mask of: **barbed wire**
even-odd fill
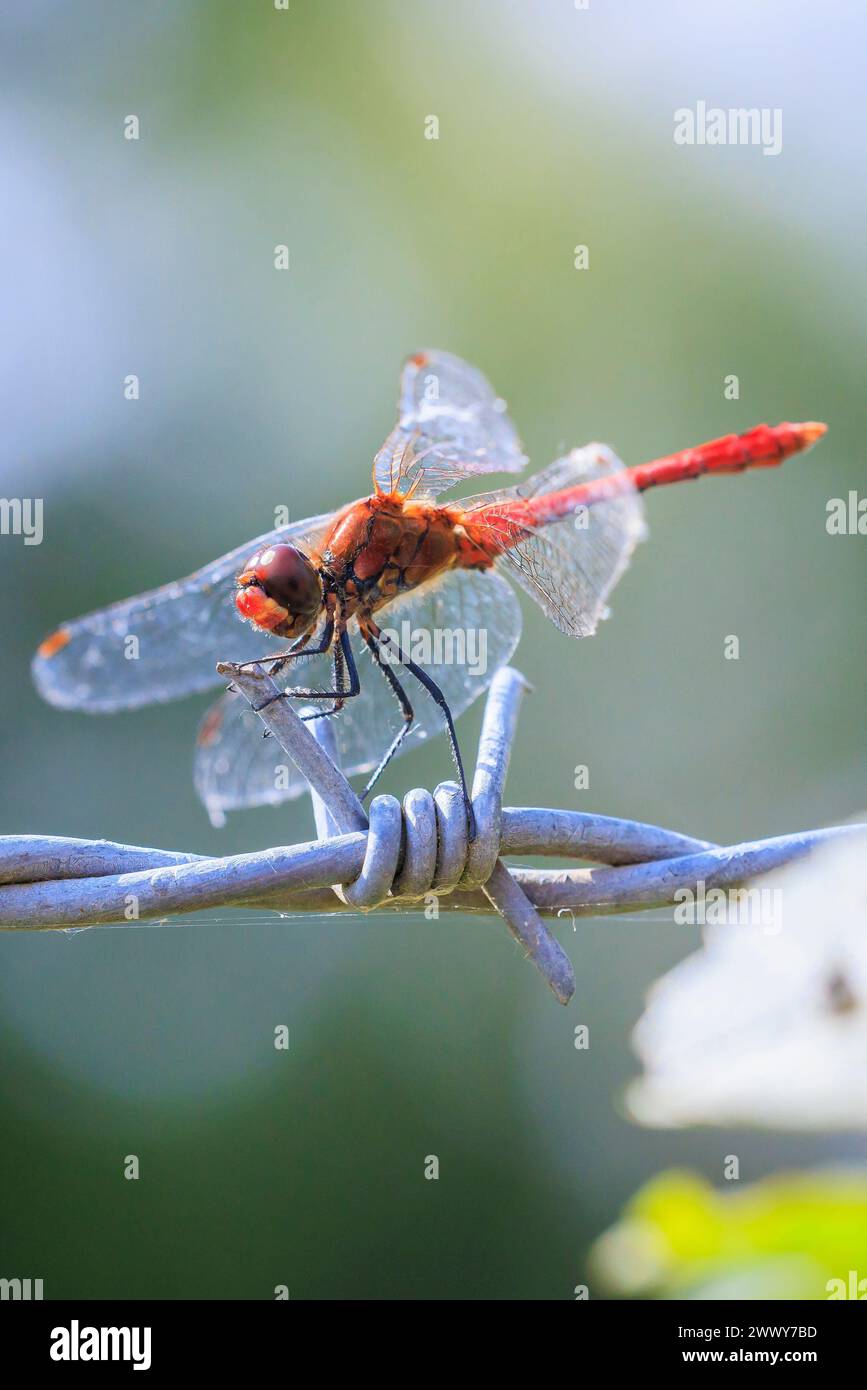
[[[323,719],[309,727],[283,698],[266,672],[224,664],[218,668],[245,698],[309,783],[318,838],[312,842],[223,857],[212,857],[73,838],[28,835],[0,837],[0,929],[35,931],[113,924],[129,926],[228,905],[279,913],[410,912],[436,905],[436,911],[497,912],[561,1003],[567,1003],[576,989],[572,963],[542,918],[564,914],[573,917],[633,912],[672,906],[679,891],[733,887],[797,859],[831,838],[865,832],[863,824],[831,827],[725,847],[641,822],[567,810],[503,807],[502,798],[525,680],[510,666],[497,672],[488,694],[471,790],[478,834],[471,844],[459,784],[443,781],[434,792],[413,788],[401,803],[390,794],[375,797],[368,814],[336,763],[333,727]],[[502,855],[572,857],[598,867],[548,870],[504,865]]]

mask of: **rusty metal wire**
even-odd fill
[[[407,793],[402,804],[388,794],[374,798],[368,814],[334,760],[333,735],[328,720],[315,721],[313,733],[285,699],[262,703],[280,692],[265,672],[221,666],[310,784],[318,840],[220,859],[97,841],[38,836],[0,836],[0,930],[50,930],[110,924],[129,926],[217,907],[265,908],[282,914],[420,910],[436,898],[439,911],[497,912],[561,1003],[567,1003],[576,988],[571,961],[542,918],[566,912],[570,917],[629,912],[671,905],[682,888],[731,888],[803,855],[826,839],[865,831],[863,826],[834,827],[724,848],[655,826],[573,811],[502,807],[503,790],[525,681],[508,666],[497,673],[488,694],[472,789],[478,836],[470,845],[459,787],[453,781]],[[551,870],[505,867],[503,855],[570,857],[603,867]]]

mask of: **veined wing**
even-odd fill
[[[39,693],[52,705],[94,712],[110,712],[173,699],[221,684],[215,669],[218,660],[245,661],[286,646],[286,642],[246,625],[235,611],[233,579],[253,552],[267,544],[288,540],[303,550],[314,550],[333,518],[323,515],[278,528],[233,550],[184,579],[112,605],[63,625],[39,647],[31,669]]]
[[[510,503],[556,492],[625,470],[620,460],[603,444],[590,444],[558,460],[526,482],[515,487],[462,502],[466,511],[488,513],[486,521],[502,548],[495,566],[523,587],[562,632],[577,638],[593,635],[600,620],[608,616],[607,599],[626,568],[636,544],[647,535],[640,496],[632,487],[543,526],[528,525],[519,506],[510,511]]]
[[[494,573],[457,570],[394,601],[376,615],[382,629],[441,686],[455,718],[487,689],[497,669],[510,659],[520,637],[521,611],[512,588]],[[221,822],[226,811],[248,806],[279,803],[307,791],[307,785],[273,737],[263,738],[261,722],[241,696],[227,692],[203,717],[197,742],[194,776],[197,791],[215,824]],[[361,680],[361,690],[333,720],[341,768],[348,776],[372,772],[402,722],[397,702],[383,674],[376,667],[353,622],[349,629]],[[415,679],[397,665],[393,669],[409,695],[417,720],[401,747],[401,753],[445,729],[441,713]],[[282,673],[279,683],[331,688],[327,659],[321,656],[291,662],[292,674]]]
[[[454,355],[430,349],[408,358],[402,370],[398,422],[374,460],[374,482],[380,491],[406,493],[415,482],[414,496],[428,501],[464,478],[479,474],[521,471],[527,460],[514,427],[507,414],[505,402],[499,399],[482,373]]]

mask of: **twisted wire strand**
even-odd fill
[[[680,889],[731,888],[807,854],[819,844],[839,836],[865,834],[867,825],[846,825],[725,847],[641,822],[566,810],[502,807],[502,794],[525,681],[512,667],[498,671],[488,695],[472,791],[478,834],[469,845],[459,786],[445,781],[433,793],[415,788],[401,802],[389,795],[374,798],[369,816],[337,765],[330,721],[315,721],[314,734],[282,698],[259,708],[277,688],[263,672],[221,666],[310,783],[318,840],[218,858],[98,841],[46,836],[0,836],[0,930],[49,930],[108,924],[129,925],[219,907],[263,908],[286,914],[421,910],[436,896],[439,910],[498,913],[560,1002],[567,1003],[576,986],[571,962],[543,919],[555,915],[593,916],[672,906]],[[504,865],[505,856],[545,855],[580,859],[598,867],[549,870]]]

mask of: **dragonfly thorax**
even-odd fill
[[[376,494],[352,504],[339,514],[321,546],[321,565],[327,588],[333,588],[345,617],[357,612],[371,614],[392,600],[455,566],[459,561],[459,550],[452,512],[447,508],[405,501],[395,494]]]

